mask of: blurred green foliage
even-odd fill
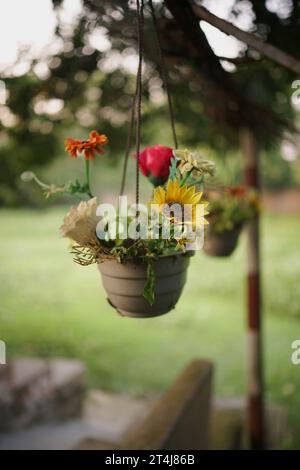
[[[59,21],[55,35],[61,46],[56,54],[31,61],[29,70],[21,76],[3,73],[0,78],[6,89],[6,103],[0,109],[0,116],[9,114],[9,119],[3,119],[0,134],[0,205],[10,205],[40,203],[36,191],[19,183],[19,174],[26,169],[37,170],[45,166],[47,174],[59,179],[68,173],[63,164],[54,166],[59,169],[56,174],[53,170],[53,161],[58,158],[65,162],[63,143],[66,136],[82,138],[93,128],[108,135],[110,139],[109,158],[103,157],[112,168],[123,155],[126,141],[128,118],[135,86],[135,82],[131,68],[123,68],[124,60],[131,60],[135,53],[135,12],[132,2],[117,0],[83,0],[83,13],[71,30]],[[218,104],[214,100],[208,101],[202,85],[197,78],[202,65],[193,61],[191,57],[186,57],[186,64],[192,69],[193,73],[186,78],[184,66],[173,67],[169,75],[175,110],[180,145],[200,148],[219,163],[223,180],[233,183],[240,178],[241,161],[238,157],[238,131],[228,127],[226,122],[216,122],[211,116],[211,109]],[[235,69],[229,74],[240,93],[278,118],[274,125],[278,127],[280,136],[284,131],[283,120],[295,121],[295,113],[290,101],[292,73],[266,60],[256,60],[249,49],[245,49],[234,65]],[[145,15],[145,53],[147,65],[144,70],[142,136],[143,145],[158,143],[172,145],[166,100],[161,98],[163,91],[157,60],[158,55],[153,36],[154,32],[147,9]],[[300,8],[298,2],[292,2],[284,20],[268,10],[262,1],[248,1],[256,18],[253,22],[258,33],[291,54],[298,56]],[[280,139],[272,138],[266,133],[263,143],[263,181],[267,186],[276,188],[300,184],[299,163],[284,161],[280,153]],[[100,46],[96,48],[91,40],[91,34],[101,34],[109,43],[107,48]],[[169,18],[162,3],[156,4],[158,17],[168,24]],[[232,14],[237,16],[244,2],[236,0],[232,8]],[[264,131],[264,110],[257,127]],[[41,63],[46,67],[46,73],[42,74],[36,71]],[[59,10],[63,1],[53,0],[53,6]],[[24,52],[19,59],[25,61],[29,59]]]

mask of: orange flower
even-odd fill
[[[225,187],[225,192],[226,191],[228,195],[235,197],[242,197],[246,195],[247,191],[247,189],[243,186],[230,186],[226,188]]]
[[[68,153],[74,158],[78,157],[77,156],[77,153],[81,153],[82,149],[82,141],[78,140],[73,140],[75,139],[67,138],[65,142],[65,148]]]
[[[65,146],[66,151],[72,156],[70,157],[77,158],[78,154],[83,153],[86,160],[93,159],[95,158],[95,154],[100,154],[104,153],[102,146],[108,143],[108,139],[106,135],[102,134],[98,134],[95,130],[89,133],[89,139],[84,141],[71,139],[71,138],[66,139]]]

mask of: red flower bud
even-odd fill
[[[154,186],[162,185],[166,182],[169,176],[169,171],[172,157],[174,159],[173,153],[173,149],[169,147],[158,145],[151,147],[145,148],[140,154],[139,164],[141,172],[147,177],[148,177]]]

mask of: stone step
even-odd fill
[[[77,448],[79,442],[87,445],[81,445],[79,449],[120,449],[123,440],[128,431],[138,426],[148,413],[154,402],[154,398],[135,399],[127,396],[96,390],[87,394],[83,415],[76,419],[72,419],[57,423],[46,423],[16,432],[6,433],[0,433],[0,450],[52,450],[56,449],[63,450]],[[242,398],[218,398],[213,402],[212,421],[211,449],[244,449],[248,447],[245,441],[245,403]],[[268,409],[268,434],[272,439],[267,448],[279,449],[286,434],[286,416],[285,411],[278,407],[271,405]]]
[[[0,378],[0,430],[5,431],[21,429],[35,423],[71,418],[80,414],[84,398],[85,384],[85,369],[82,363],[74,360],[58,359],[48,360],[32,358],[17,358],[4,366]]]
[[[39,381],[43,378],[47,378],[49,374],[49,370],[48,361],[42,359],[32,358],[17,358],[11,362],[7,364],[8,374],[8,381],[10,389],[14,393],[20,393],[25,391],[32,386],[35,382]]]
[[[45,423],[36,425],[16,432],[0,433],[0,450],[64,450],[74,448],[78,443],[88,437],[98,441],[100,440],[106,442],[105,449],[119,448],[119,444],[128,430],[137,425],[144,419],[153,403],[153,399],[146,398],[142,399],[134,398],[126,395],[106,392],[101,390],[92,390],[87,393],[82,415],[78,418],[65,420],[58,423]]]

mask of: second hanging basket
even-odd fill
[[[235,249],[237,245],[239,237],[242,227],[242,225],[238,225],[231,230],[227,230],[221,233],[213,233],[209,225],[205,237],[204,244],[203,248],[206,254],[211,256],[220,257],[226,257],[231,255]]]

